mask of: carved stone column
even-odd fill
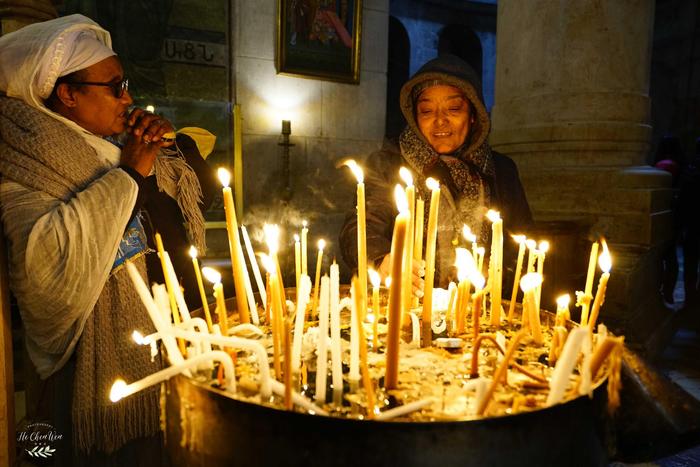
[[[58,16],[53,4],[50,0],[0,0],[0,36],[16,30],[26,25],[55,18]]]
[[[657,350],[661,334],[653,332],[661,328],[669,313],[664,309],[658,292],[660,252],[671,236],[670,175],[643,165],[651,137],[649,83],[654,7],[653,0],[638,0],[555,2],[548,0],[531,0],[525,8],[519,0],[498,0],[498,20],[496,92],[491,143],[496,150],[512,157],[518,165],[535,219],[541,226],[549,223],[574,225],[577,241],[565,242],[566,251],[561,251],[555,243],[551,255],[567,258],[569,271],[557,271],[561,277],[545,277],[545,281],[583,289],[590,239],[602,235],[608,240],[614,263],[606,302],[601,312],[604,321],[651,351]],[[553,308],[553,303],[543,303],[544,307]],[[574,289],[560,290],[573,295]]]

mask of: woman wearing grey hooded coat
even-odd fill
[[[431,196],[424,183],[428,176],[437,179],[442,186],[443,200],[439,207],[436,271],[436,284],[444,287],[453,276],[454,247],[461,234],[463,225],[468,225],[477,236],[479,244],[488,246],[490,239],[490,224],[485,215],[489,209],[499,210],[507,233],[523,233],[532,222],[531,214],[515,163],[509,158],[491,150],[487,142],[490,126],[489,116],[483,103],[480,79],[469,65],[457,57],[446,55],[429,61],[401,88],[401,108],[408,124],[399,138],[398,145],[389,143],[368,157],[365,166],[368,262],[373,263],[381,270],[388,263],[394,219],[397,213],[393,200],[393,187],[400,182],[399,171],[401,165],[409,168],[413,174],[418,197],[429,200]],[[348,265],[354,269],[357,264],[356,218],[354,208],[347,216],[340,234],[342,254]],[[514,243],[507,236],[504,245],[506,249],[504,267],[510,267]],[[429,203],[425,202],[424,224],[427,229]]]

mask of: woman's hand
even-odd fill
[[[412,259],[412,290],[414,295],[418,297],[423,297],[425,268],[423,260],[418,260]],[[391,274],[390,263],[390,254],[386,254],[378,267],[378,271],[382,279],[384,279]]]
[[[172,145],[174,141],[162,141],[163,134],[175,131],[172,124],[167,120],[155,114],[136,108],[130,114],[127,123],[127,131],[128,135],[126,143],[121,152],[121,164],[132,168],[145,177],[150,174],[158,152],[160,148]]]

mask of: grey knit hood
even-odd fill
[[[420,138],[427,142],[420,131],[415,120],[415,103],[420,91],[429,87],[431,82],[453,86],[461,90],[470,102],[475,115],[475,121],[468,136],[466,154],[478,148],[486,141],[490,130],[490,121],[483,100],[481,81],[476,73],[466,62],[455,56],[446,54],[432,60],[423,65],[409,81],[404,84],[401,90],[400,99],[401,110],[408,124]]]

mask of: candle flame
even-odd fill
[[[528,273],[522,277],[520,282],[520,286],[523,292],[526,293],[534,288],[539,286],[542,282],[542,275],[538,273]]]
[[[403,214],[408,212],[408,201],[406,196],[405,191],[401,186],[402,185],[396,184],[394,194],[396,203],[399,213]]]
[[[110,391],[110,399],[112,402],[116,402],[120,400],[125,396],[127,385],[125,381],[121,379],[117,379],[114,383]]]
[[[190,257],[194,259],[197,258],[198,254],[197,248],[195,246],[191,246],[189,250],[189,253]]]
[[[511,235],[511,236],[518,244],[522,244],[523,243],[527,240],[525,235]]]
[[[406,183],[407,187],[409,187],[413,185],[413,177],[410,171],[405,167],[401,167],[399,171],[399,174],[402,180]]]
[[[606,241],[602,238],[601,242],[603,250],[599,257],[599,266],[603,272],[609,273],[612,265],[612,261],[611,256],[608,249]]]
[[[481,255],[479,256],[484,256],[485,252],[485,247],[481,246],[483,247],[478,247],[476,250],[477,254]]]
[[[317,243],[318,249],[322,251],[325,247],[326,243],[324,239],[319,239]]]
[[[278,225],[274,224],[264,224],[263,229],[267,245],[268,245],[269,254],[273,255],[277,253],[279,249],[279,242],[280,230]]]
[[[378,272],[371,268],[369,268],[368,271],[369,278],[371,283],[373,287],[377,288],[380,287],[381,283],[381,278]]]
[[[220,167],[217,172],[217,175],[221,183],[224,187],[229,187],[231,176],[229,171],[222,167]]]
[[[217,271],[214,269],[210,267],[203,267],[202,269],[202,273],[207,280],[213,284],[216,284],[221,282],[221,274]]]
[[[270,256],[266,254],[262,253],[260,255],[261,262],[263,266],[270,275],[276,274],[276,268],[274,262]]]
[[[466,241],[474,243],[475,241],[476,243],[476,235],[471,231],[470,227],[465,224],[463,224],[462,234]]]
[[[145,343],[145,339],[143,335],[138,331],[134,330],[132,334],[132,338],[136,344],[140,345],[144,345]]]
[[[569,306],[570,300],[570,296],[569,294],[565,294],[560,296],[556,299],[557,307],[560,308],[566,308]]]
[[[474,285],[475,289],[476,290],[481,289],[483,288],[485,284],[485,280],[484,276],[480,273],[477,271],[475,269],[469,277],[470,282]]]
[[[476,269],[476,264],[472,255],[467,249],[463,248],[456,248],[455,251],[456,255],[455,264],[458,269],[458,279],[461,281],[465,280],[471,276]]]
[[[299,241],[300,243],[300,238],[298,234],[294,234],[294,241],[298,243]]]
[[[348,160],[343,163],[351,170],[353,174],[356,178],[358,183],[363,183],[364,179],[364,176],[362,168],[357,164],[355,160],[351,159]]]
[[[440,188],[440,185],[438,181],[431,177],[428,177],[425,182],[427,187],[432,191],[436,190]]]
[[[303,228],[307,228],[308,224],[309,223],[305,220],[302,220],[302,226]]]
[[[538,250],[542,253],[546,253],[549,249],[549,242],[545,240],[543,241],[541,241],[538,247]]]
[[[500,220],[500,213],[497,211],[493,210],[489,210],[486,215],[486,216],[491,222],[495,222],[499,220]]]
[[[390,276],[387,276],[385,279],[385,285],[388,289],[389,288],[391,287],[392,279]]]
[[[366,317],[367,322],[373,324],[375,319],[374,315],[373,310],[368,310],[368,313]]]
[[[536,240],[528,239],[526,241],[526,245],[528,249],[532,250],[536,249],[537,245],[535,241]]]

